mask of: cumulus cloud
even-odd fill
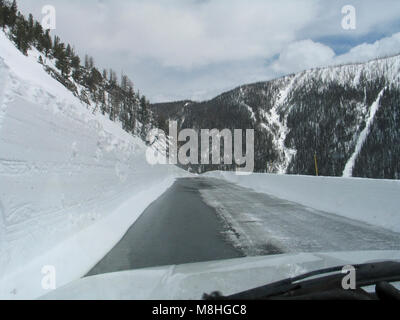
[[[390,55],[400,54],[400,33],[396,33],[391,36],[378,40],[371,44],[365,43],[352,48],[349,52],[339,56],[335,60],[336,63],[344,63],[359,62],[371,60],[379,57],[392,56]]]
[[[343,0],[321,0],[319,3],[318,12],[304,29],[298,30],[303,38],[316,38],[329,36],[356,37],[360,37],[375,32],[388,35],[388,30],[390,31],[392,25],[396,23],[399,19],[400,5],[400,1],[396,0]],[[354,6],[356,15],[356,29],[351,31],[343,29],[341,24],[343,17],[342,8],[347,5]]]
[[[271,69],[278,74],[285,74],[292,73],[312,68],[347,63],[353,63],[364,62],[381,57],[392,56],[390,55],[400,54],[400,32],[389,37],[383,38],[372,43],[363,43],[354,47],[348,52],[341,55],[336,55],[332,48],[321,43],[315,42],[309,39],[307,40],[297,41],[290,44],[281,52],[277,60],[270,65]]]
[[[307,69],[332,65],[336,65],[346,63],[353,63],[364,62],[381,57],[392,56],[390,55],[400,54],[400,33],[396,33],[391,36],[380,39],[371,44],[367,43],[363,43],[354,47],[347,53],[340,55],[336,55],[332,48],[321,43],[315,42],[309,39],[291,43],[281,52],[277,60],[270,65],[271,69],[278,74],[284,74],[293,73]]]
[[[192,68],[220,62],[233,61],[272,55],[288,42],[295,39],[295,31],[305,25],[313,11],[313,1],[299,0],[300,8],[289,6],[289,0],[283,0],[279,5],[274,1],[254,1],[250,7],[246,1],[231,0],[227,1],[211,1],[200,4],[196,3],[172,6],[170,2],[155,1],[151,3],[143,2],[125,2],[122,17],[119,13],[110,18],[116,20],[112,31],[105,30],[97,34],[96,42],[91,42],[91,48],[100,49],[107,40],[113,47],[131,51],[133,56],[138,59],[151,58],[166,66]],[[284,15],[289,19],[281,19]]]
[[[58,15],[58,31],[80,42],[80,46],[86,45],[87,49],[92,51],[117,50],[129,52],[133,59],[153,59],[168,67],[194,68],[214,63],[269,56],[274,54],[289,42],[295,39],[296,30],[304,27],[317,12],[318,0],[297,0],[294,6],[292,0],[254,0],[250,2],[242,0],[195,1],[162,0],[144,1],[65,1],[55,0],[54,4]],[[42,1],[25,0],[23,6],[39,7]]]
[[[57,29],[52,33],[60,35],[63,40],[74,45],[80,55],[88,53],[94,57],[98,68],[113,67],[119,74],[122,70],[132,78],[139,89],[153,100],[171,100],[194,97],[198,99],[210,98],[217,93],[232,87],[248,82],[265,80],[304,69],[337,63],[370,59],[378,55],[395,53],[398,46],[398,35],[369,44],[358,45],[343,56],[335,56],[334,51],[320,38],[334,36],[349,42],[376,31],[386,36],[400,30],[392,30],[394,21],[399,20],[400,0],[352,0],[351,4],[357,9],[357,30],[346,31],[341,28],[342,6],[349,4],[348,0],[331,1],[327,0],[159,0],[111,0],[51,0],[57,11]],[[48,0],[19,0],[19,6],[25,14],[32,12],[40,21],[42,5],[48,4]]]
[[[310,39],[306,40],[294,42],[290,44],[281,52],[277,61],[273,63],[271,67],[275,72],[283,74],[288,73],[292,73],[311,68],[319,66],[323,66],[331,63],[336,53],[329,47],[323,44],[315,42]]]

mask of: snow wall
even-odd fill
[[[20,53],[1,31],[0,33],[0,299],[35,298],[47,292],[46,275],[54,268],[57,287],[82,276],[88,271],[116,244],[147,206],[166,190],[178,176],[187,174],[175,167],[165,166],[150,166],[145,159],[145,143],[122,130],[121,126],[83,104],[59,83],[48,75],[38,61],[38,52],[30,51],[27,57]]]

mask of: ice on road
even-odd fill
[[[226,231],[231,241],[247,255],[269,254],[272,248],[279,252],[306,252],[329,251],[374,250],[381,250],[400,249],[400,234],[378,227],[323,211],[317,210],[292,202],[280,199],[239,186],[220,179],[208,178],[192,179],[197,182],[201,194],[205,202],[216,210],[220,218],[225,221]]]

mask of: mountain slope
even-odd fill
[[[398,179],[400,171],[397,159],[400,159],[399,140],[400,55],[364,63],[314,69],[270,81],[240,86],[211,100],[202,102],[180,102],[164,104],[155,104],[151,107],[162,123],[167,119],[178,120],[180,128],[204,128],[255,129],[255,169],[259,172],[305,174],[315,174],[314,156],[316,152],[320,174],[328,176],[350,175],[364,177]],[[201,166],[191,166],[202,172],[212,169],[232,168],[232,166]]]

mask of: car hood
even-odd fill
[[[355,251],[351,252],[305,253],[284,254],[254,257],[249,257],[215,261],[140,269],[97,275],[80,279],[46,294],[42,299],[141,299],[145,300],[196,299],[201,299],[203,294],[219,290],[223,295],[228,295],[319,269],[336,266],[390,260],[400,261],[400,251]]]

